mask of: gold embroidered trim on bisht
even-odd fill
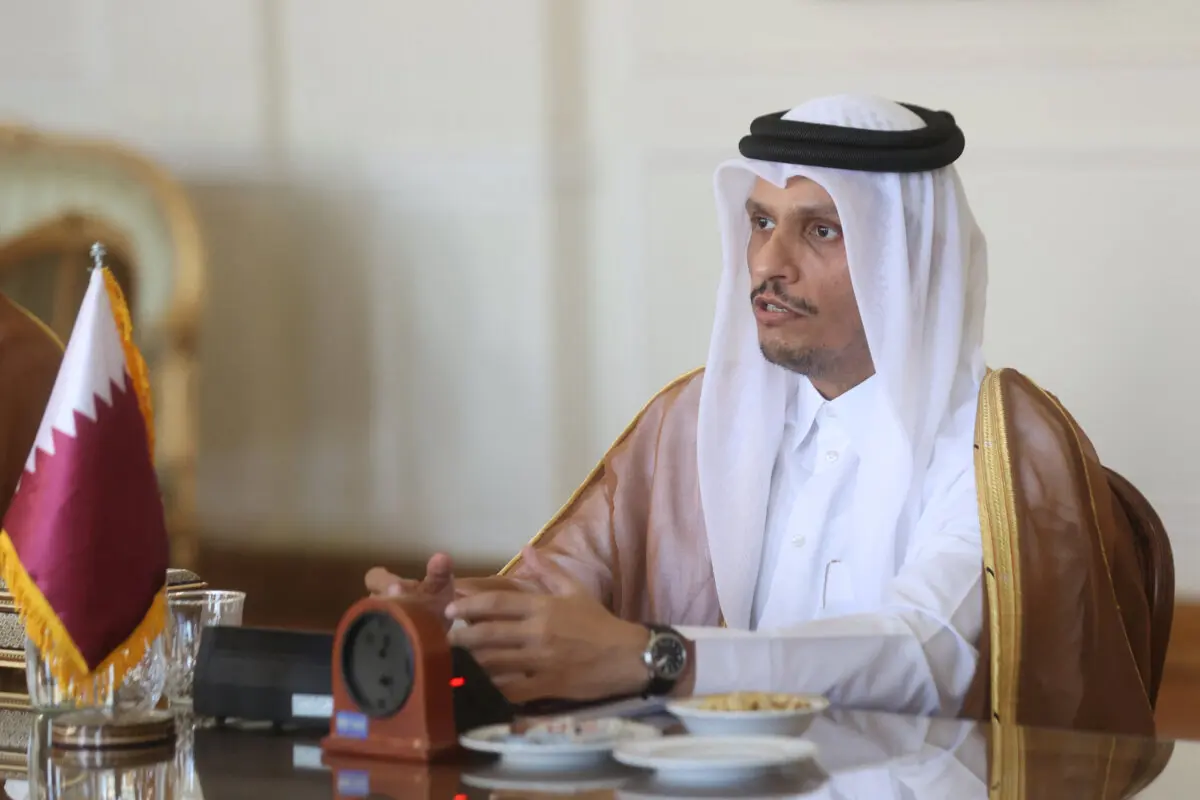
[[[1026,730],[1017,724],[1002,724],[994,720],[990,724],[991,755],[988,773],[988,800],[1018,800],[1026,796]]]
[[[1010,452],[1009,452],[1000,374],[989,370],[980,389],[977,422],[978,443],[975,452],[976,478],[987,590],[989,602],[989,628],[991,640],[991,698],[993,718],[1005,724],[1016,724],[1018,674],[1021,661],[1022,625],[1021,607],[1020,558]]]

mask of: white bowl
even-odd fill
[[[808,703],[808,708],[789,710],[750,710],[744,711],[712,710],[701,708],[706,698],[696,697],[667,703],[667,711],[678,718],[689,733],[701,736],[799,736],[807,730],[814,717],[825,711],[829,706],[828,699],[815,695],[797,695]]]

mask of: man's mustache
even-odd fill
[[[780,305],[799,314],[814,316],[819,313],[817,307],[803,298],[793,298],[784,292],[781,285],[778,281],[764,281],[760,286],[753,290],[750,296],[751,303],[761,295],[767,293],[769,289],[771,293],[777,300]]]

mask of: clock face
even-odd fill
[[[403,626],[389,614],[373,611],[359,616],[348,628],[342,646],[342,672],[348,694],[357,707],[366,715],[377,718],[390,716],[401,709],[412,691],[414,678],[414,656],[409,638]]]

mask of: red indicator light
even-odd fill
[[[465,683],[465,679],[461,677],[455,677],[450,680],[450,687],[457,688],[463,686]]]

